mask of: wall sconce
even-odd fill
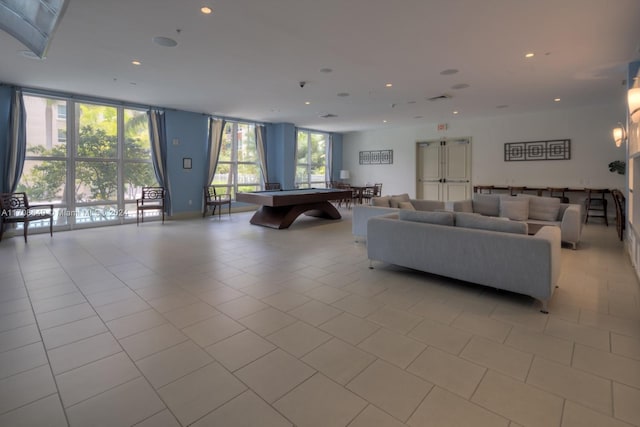
[[[628,102],[629,112],[630,118],[632,122],[636,123],[640,122],[640,87],[637,86],[638,82],[637,78],[636,78],[634,87],[628,90]]]
[[[350,178],[350,174],[348,170],[341,170],[340,173],[340,179],[343,180],[348,180]]]
[[[619,122],[617,128],[616,126],[613,130],[613,136],[616,147],[620,147],[625,140],[626,140],[627,136],[625,128],[623,124]]]

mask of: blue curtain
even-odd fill
[[[22,91],[14,87],[12,90],[10,112],[10,120],[8,128],[7,143],[2,172],[2,186],[0,192],[14,192],[16,189],[22,174],[26,152],[26,112],[23,100]]]
[[[172,214],[171,200],[170,195],[170,185],[167,170],[167,141],[165,119],[165,115],[164,111],[156,110],[153,109],[148,111],[152,159],[156,178],[160,186],[165,189],[165,210],[168,215]]]

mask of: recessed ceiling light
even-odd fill
[[[383,120],[383,123],[387,123],[387,120]]]
[[[456,115],[460,113],[456,110],[457,111],[453,111],[453,114]]]
[[[385,87],[389,88],[393,86],[393,84],[391,83],[387,83],[386,82]]]
[[[561,98],[556,98],[555,97],[554,102],[560,102],[561,100]]]
[[[535,54],[532,52],[527,53],[525,54],[525,58],[530,58],[534,57]]]
[[[312,103],[309,101],[305,101],[304,103],[305,105],[309,105]]]
[[[459,70],[455,69],[447,69],[440,72],[441,75],[451,75],[455,74],[459,72]]]
[[[350,96],[350,94],[346,92],[341,92],[336,95],[339,97],[346,97]]]
[[[321,71],[319,72],[326,73],[331,73],[333,70],[330,68],[323,68],[319,70]]]
[[[160,36],[156,36],[152,38],[153,42],[161,46],[168,47],[173,47],[177,46],[177,42],[173,39],[166,37]]]
[[[201,13],[207,15],[211,14],[212,13],[212,9],[211,8],[207,6],[204,6],[200,8]]]
[[[132,64],[137,66],[141,65],[141,62],[138,60],[132,60],[131,62]]]

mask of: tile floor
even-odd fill
[[[248,225],[250,213],[233,214],[231,218],[158,222],[61,233],[32,235],[27,246],[19,236],[0,242],[0,426],[57,426],[351,426],[640,426],[640,287],[614,228],[588,224],[579,250],[563,249],[563,273],[548,316],[537,312],[538,304],[530,298],[378,264],[369,271],[365,245],[352,240],[349,210],[342,222],[301,218],[288,230],[274,230]]]

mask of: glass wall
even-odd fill
[[[79,102],[73,100],[50,98],[25,94],[24,99],[27,116],[27,157],[18,190],[26,192],[31,202],[51,202],[55,204],[56,212],[55,224],[59,226],[89,226],[110,223],[122,223],[129,217],[135,217],[135,199],[140,195],[141,187],[157,185],[151,159],[147,116],[145,111],[113,106]]]
[[[216,185],[219,193],[231,194],[233,201],[237,192],[247,192],[261,190],[262,182],[256,142],[255,125],[250,123],[227,122],[223,132],[222,145],[214,178],[211,185]]]
[[[326,179],[326,173],[328,157],[329,135],[330,134],[299,129],[297,132],[296,147],[296,169],[295,184],[297,188],[324,188],[327,186]]]

